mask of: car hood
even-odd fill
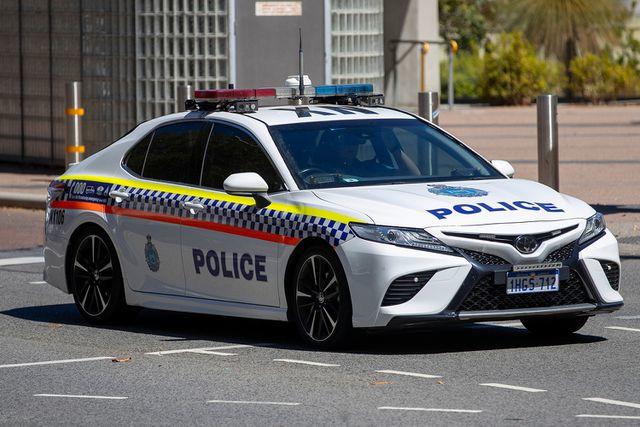
[[[458,226],[564,220],[578,218],[587,218],[595,213],[589,205],[573,197],[561,194],[546,186],[532,181],[516,179],[493,179],[489,180],[437,183],[403,184],[314,190],[315,195],[323,200],[366,215],[376,224],[410,227]]]

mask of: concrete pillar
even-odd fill
[[[387,104],[414,111],[418,111],[417,98],[420,87],[420,61],[421,45],[399,44],[394,51],[390,42],[395,39],[416,40],[439,40],[438,25],[438,0],[384,0],[385,79],[385,100]],[[431,45],[426,59],[426,91],[435,91],[440,92],[440,77],[439,66],[442,48],[436,45]]]

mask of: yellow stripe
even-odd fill
[[[69,153],[85,153],[85,146],[83,145],[79,145],[81,146],[66,146],[66,152]]]
[[[153,182],[112,177],[104,177],[91,175],[77,174],[61,175],[58,180],[84,180],[107,183],[156,191],[160,191],[230,202],[254,205],[255,203],[254,199],[250,197],[234,196],[220,191],[190,188],[172,184]],[[363,222],[363,219],[351,217],[327,210],[299,205],[292,205],[274,202],[267,207],[270,209],[297,214],[320,217],[348,224],[350,222]]]
[[[82,116],[86,113],[85,112],[84,108],[67,108],[65,111],[66,116],[67,115],[71,115]]]

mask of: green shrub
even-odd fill
[[[478,50],[475,49],[469,52],[459,51],[454,57],[454,94],[456,99],[478,99],[483,96],[478,83],[483,67],[483,60],[479,54]],[[448,78],[449,66],[448,57],[440,63],[441,90],[443,101],[447,99],[448,93]]]
[[[589,53],[581,57],[574,58],[570,64],[571,79],[570,86],[573,93],[595,103],[627,96],[633,96],[640,94],[640,77],[635,69],[631,66],[615,62],[608,53],[597,55]]]
[[[535,50],[531,44],[525,41],[521,33],[502,33],[497,43],[491,43],[487,44],[483,70],[479,80],[479,85],[484,98],[494,104],[501,104],[520,105],[529,104],[535,96],[559,87],[557,67],[552,67],[546,62],[538,58]]]

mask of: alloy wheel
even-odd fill
[[[89,316],[98,316],[106,310],[111,300],[113,287],[114,273],[112,256],[108,247],[104,240],[99,235],[89,234],[79,244],[77,248],[73,266],[73,281],[75,286],[77,302]]]
[[[332,336],[338,324],[340,309],[340,287],[336,273],[328,260],[320,255],[313,255],[306,259],[299,270],[296,285],[296,307],[298,316],[305,332],[313,341],[322,342]]]

